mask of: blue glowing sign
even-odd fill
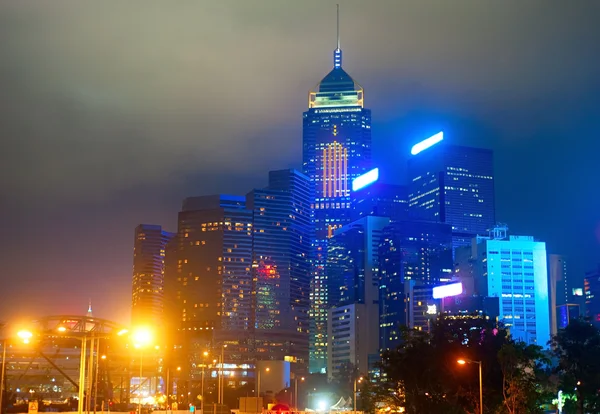
[[[442,131],[414,145],[411,150],[411,154],[416,155],[421,152],[442,141],[444,137]]]
[[[447,297],[460,295],[463,291],[463,287],[461,282],[451,284],[439,286],[433,288],[433,299],[439,299]]]
[[[352,181],[352,191],[356,191],[374,183],[379,179],[379,168],[375,168],[358,177]]]

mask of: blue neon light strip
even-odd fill
[[[358,177],[352,181],[352,191],[356,191],[366,187],[376,182],[379,178],[379,168],[375,168]]]
[[[425,150],[442,141],[444,137],[442,131],[414,145],[411,150],[411,155],[416,155],[421,152]]]

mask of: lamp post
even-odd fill
[[[2,371],[0,375],[1,379],[0,380],[0,414],[2,413],[3,403],[3,398],[4,382],[6,367],[6,352],[7,342],[5,338],[2,343],[3,350],[2,355]]]
[[[138,411],[138,414],[141,414],[141,405],[142,387],[143,365],[143,347],[149,344],[152,340],[152,334],[149,329],[145,328],[139,328],[133,332],[132,338],[134,342],[134,347],[140,349],[140,368],[139,372],[140,376],[139,383]]]
[[[295,381],[294,398],[295,402],[294,400],[295,411],[299,411],[298,408],[298,377],[295,377]],[[304,376],[299,379],[302,381],[304,381],[305,380]]]
[[[202,367],[201,388],[201,408],[202,414],[204,414],[204,390],[205,374],[206,362],[204,359]],[[209,355],[209,351],[204,351],[203,354],[204,358],[205,358]]]
[[[2,339],[2,371],[0,375],[0,413],[2,413],[3,403],[4,405],[3,395],[5,379],[6,365],[6,357],[7,339]],[[23,343],[28,344],[33,335],[30,331],[24,330],[20,330],[17,335],[23,342]]]
[[[480,414],[483,414],[483,395],[482,374],[482,361],[478,361],[466,359],[460,359],[456,362],[461,365],[465,365],[467,363],[473,363],[478,364],[479,368],[479,384]]]
[[[353,401],[353,410],[354,414],[356,414],[357,408],[357,381],[358,383],[362,382],[363,378],[361,377],[359,377],[354,379]]]

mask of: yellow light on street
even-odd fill
[[[459,359],[458,361],[457,359],[457,363],[461,365],[465,365],[466,363],[467,362],[463,359]]]
[[[133,333],[132,338],[135,346],[139,348],[147,345],[151,343],[153,339],[152,332],[147,328],[137,328]]]
[[[18,337],[22,339],[25,344],[29,343],[33,335],[30,331],[24,330],[22,330],[17,333]]]
[[[203,354],[205,357],[209,355],[208,351],[204,351]]]
[[[267,372],[271,371],[270,370],[270,368],[268,367],[264,370]]]
[[[60,326],[56,329],[60,332],[66,332],[67,328],[63,326]]]
[[[118,336],[122,336],[126,334],[127,332],[128,334],[128,330],[127,329],[124,329],[120,330],[117,334]]]

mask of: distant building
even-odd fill
[[[132,294],[132,309],[131,322],[132,326],[144,326],[162,327],[164,320],[164,286],[165,258],[166,246],[175,234],[163,230],[161,226],[156,225],[140,224],[135,230],[133,265]],[[91,313],[91,304],[88,312]]]
[[[498,226],[487,237],[479,236],[473,245],[473,252],[471,256],[474,262],[475,276],[477,289],[480,295],[499,299],[499,318],[510,330],[512,336],[517,339],[544,347],[550,339],[550,326],[548,277],[546,247],[544,242],[535,241],[532,236],[508,236],[506,227]]]
[[[313,264],[313,275],[311,295],[310,373],[325,372],[327,364],[327,321],[328,309],[326,264],[327,240],[336,228],[343,226],[351,221],[351,202],[350,197],[352,180],[366,172],[371,167],[371,111],[364,107],[363,89],[342,67],[342,53],[339,43],[333,54],[333,68],[309,94],[308,101],[308,110],[303,113],[303,172],[310,178],[313,188],[315,239],[312,258]]]
[[[451,224],[453,235],[453,248],[469,245],[472,238],[478,235],[485,235],[495,224],[495,206],[494,183],[493,152],[487,149],[451,145],[443,141],[443,132],[413,147],[413,155],[408,162],[409,183],[408,188],[409,210],[410,216],[417,219]]]
[[[549,276],[550,282],[549,286],[550,298],[550,308],[552,335],[556,335],[559,325],[564,324],[564,320],[561,322],[558,321],[559,317],[559,307],[567,305],[572,294],[569,290],[569,285],[567,269],[567,260],[563,255],[549,254]],[[561,312],[565,315],[565,308]]]
[[[600,328],[600,264],[597,269],[592,271],[586,272],[584,282],[585,305],[586,311],[586,317],[588,317],[594,325]]]

